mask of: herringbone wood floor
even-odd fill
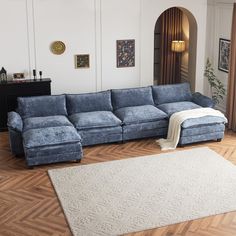
[[[113,160],[160,153],[160,150],[154,139],[150,139],[128,142],[124,144],[116,144],[102,145],[84,148],[84,158],[80,164],[72,163],[56,164],[38,167],[32,170],[28,170],[23,159],[17,158],[11,155],[8,142],[8,133],[0,133],[0,236],[62,236],[71,235],[63,213],[49,179],[46,171],[51,168],[59,168],[67,166],[86,164]],[[159,228],[131,234],[128,236],[149,236],[153,235],[158,236],[194,236],[198,235],[205,236],[231,236],[236,235],[236,212],[224,214],[182,223],[166,227]],[[207,146],[216,151],[230,161],[236,164],[236,135],[228,131],[223,142],[209,142],[177,149],[182,150],[199,146]]]

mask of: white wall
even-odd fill
[[[206,53],[206,58],[209,58],[214,68],[217,77],[224,85],[227,90],[228,78],[228,73],[223,72],[218,69],[218,65],[219,43],[219,38],[230,39],[231,35],[232,16],[233,8],[233,0],[218,0],[214,1],[208,1],[207,24],[207,30]],[[222,100],[218,106],[218,109],[225,113],[226,109],[226,95],[223,101]],[[211,96],[210,91],[207,80],[205,82],[206,86],[205,87],[205,93]]]
[[[139,49],[140,41],[140,36],[139,38],[140,30],[140,7],[139,0],[118,0],[102,0],[101,11],[102,19],[101,17],[102,33],[102,89],[118,88],[139,86],[140,68],[140,47]],[[116,68],[116,39],[135,39],[136,48],[135,53],[135,67],[120,68]]]
[[[203,79],[205,43],[207,0],[192,1],[184,0],[106,0],[0,0],[2,11],[0,15],[0,25],[6,37],[1,37],[1,64],[11,73],[23,71],[29,72],[35,67],[39,70],[43,70],[44,76],[52,78],[52,93],[71,93],[97,91],[112,88],[121,88],[151,85],[153,81],[154,28],[157,19],[164,10],[174,6],[186,8],[195,16],[198,26],[197,60],[196,77],[196,90],[203,91]],[[116,68],[116,39],[135,39],[136,49],[135,67],[125,68]],[[74,69],[74,54],[90,53],[90,69]],[[52,54],[49,49],[51,43],[56,40],[62,40],[66,45],[66,52],[60,56]]]
[[[27,0],[0,0],[1,5],[0,24],[1,35],[0,40],[0,67],[4,66],[8,73],[16,72],[23,72],[27,74],[29,73],[30,67],[29,47],[27,19]]]
[[[44,71],[46,75],[53,79],[52,87],[53,93],[60,93],[69,92],[74,93],[78,92],[95,91],[96,87],[95,60],[95,26],[94,3],[93,1],[83,0],[72,0],[68,1],[62,0],[36,0],[34,4],[35,28],[35,35],[36,61],[37,69]],[[74,54],[90,54],[90,69],[75,69],[74,58]],[[59,55],[52,54],[49,49],[51,42],[56,40],[60,40],[64,42],[66,46],[65,54]]]

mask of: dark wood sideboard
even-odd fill
[[[12,81],[5,83],[0,83],[0,131],[6,131],[7,129],[7,113],[10,111],[14,111],[17,107],[17,97],[31,96],[50,95],[51,95],[51,80],[49,79],[45,79],[39,80],[29,80],[22,82],[16,82]]]

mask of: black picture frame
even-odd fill
[[[218,70],[228,73],[229,71],[229,63],[230,47],[230,40],[222,38],[219,38],[219,47],[218,64]]]

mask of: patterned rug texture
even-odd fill
[[[235,166],[213,151],[208,148],[196,148],[184,151],[177,151],[168,153],[93,164],[50,170],[48,172],[72,232],[74,236],[113,235],[121,235],[127,233],[141,231],[204,217],[236,210],[236,166]]]

